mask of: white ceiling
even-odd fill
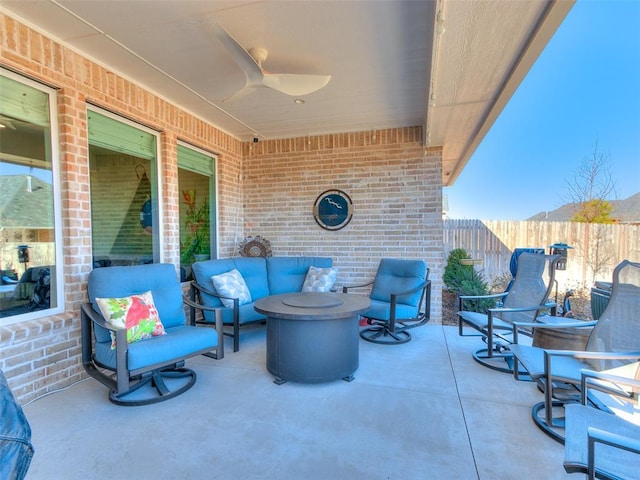
[[[443,146],[443,181],[446,186],[453,182],[572,5],[574,1],[520,0],[465,1],[461,0],[296,1],[110,0],[2,0],[2,10],[165,98],[241,140],[288,138],[339,132],[362,131],[418,125],[425,126],[425,146]],[[213,21],[221,24],[244,48],[262,47],[270,51],[264,67],[274,73],[331,74],[332,78],[327,87],[303,97],[304,105],[294,104],[294,98],[264,87],[241,98],[222,102],[245,84],[244,74],[210,28]]]

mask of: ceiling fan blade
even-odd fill
[[[331,75],[316,75],[294,74],[271,74],[265,73],[262,81],[263,85],[276,90],[287,95],[294,96],[302,96],[316,91],[327,85],[331,78]]]
[[[259,65],[244,47],[242,47],[219,23],[213,23],[213,29],[217,37],[230,53],[247,78],[247,86],[260,85],[262,81],[263,71]]]
[[[229,102],[238,100],[242,98],[255,91],[257,87],[251,86],[246,86],[221,101],[223,104]]]
[[[223,101],[226,102],[238,98],[250,92],[243,92],[244,89],[263,86],[268,87],[290,96],[302,96],[316,91],[324,87],[331,79],[331,75],[279,74],[269,73],[262,69],[261,63],[266,57],[268,53],[264,48],[256,48],[251,51],[256,58],[239,43],[219,24],[214,22],[212,26],[217,37],[227,49],[246,76],[245,88],[235,93]]]

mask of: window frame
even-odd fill
[[[64,268],[65,264],[63,242],[62,199],[60,171],[60,154],[59,149],[60,133],[57,114],[58,114],[57,91],[56,89],[21,75],[0,67],[0,75],[10,79],[46,94],[48,99],[49,141],[44,148],[49,150],[51,162],[54,237],[55,271],[55,286],[51,289],[51,293],[55,293],[56,306],[45,309],[0,318],[0,327],[47,317],[65,312],[65,297]]]
[[[218,259],[219,245],[218,246],[219,233],[218,208],[218,158],[217,154],[211,152],[195,146],[179,139],[176,146],[176,152],[178,175],[179,179],[181,169],[192,171],[194,170],[180,165],[180,161],[178,153],[178,146],[192,150],[204,156],[210,157],[213,163],[211,177],[209,185],[210,230],[211,246],[210,259]],[[179,201],[182,202],[182,195],[179,191]],[[213,228],[210,227],[213,223]],[[179,217],[179,224],[181,219]]]
[[[165,256],[164,254],[165,244],[164,236],[160,234],[164,226],[163,218],[164,210],[162,198],[163,187],[164,185],[162,171],[161,167],[162,163],[161,150],[161,132],[153,129],[141,123],[131,120],[123,115],[115,113],[90,103],[86,103],[87,121],[87,126],[88,150],[92,145],[89,139],[89,113],[93,112],[142,131],[155,137],[155,151],[154,160],[150,161],[151,167],[150,178],[152,197],[155,197],[155,202],[152,202],[152,223],[154,227],[152,231],[152,253],[153,263],[163,263]],[[88,165],[90,171],[90,156],[88,156]],[[91,239],[93,244],[93,236]]]

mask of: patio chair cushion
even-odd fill
[[[218,294],[226,297],[237,298],[241,306],[252,302],[252,298],[246,283],[242,275],[236,268],[231,271],[212,276],[211,280]],[[234,303],[233,300],[222,298],[221,301],[223,305],[229,308],[233,308]]]
[[[310,266],[307,273],[301,292],[329,292],[333,286],[335,282],[337,274],[337,270],[334,268],[319,268],[312,266]]]
[[[107,322],[118,328],[127,328],[127,343],[133,343],[154,336],[165,335],[165,329],[160,319],[154,303],[151,290],[144,293],[120,298],[96,298],[97,303],[103,316]],[[114,332],[110,332],[112,341],[111,346],[112,350],[116,348],[116,337]]]
[[[197,328],[184,324],[184,325],[166,328],[166,335],[152,338],[154,339],[129,344],[127,352],[127,370],[132,371],[139,369],[146,369],[151,365],[164,363],[173,359],[190,356],[191,353],[211,346],[211,335],[215,335],[215,330],[208,328]],[[116,369],[116,350],[109,349],[109,344],[96,342],[95,346],[96,358],[100,363],[112,369]]]
[[[363,315],[365,317],[373,318],[386,321],[390,320],[391,309],[389,302],[384,302],[376,300],[371,300],[371,305]],[[396,306],[395,314],[397,319],[415,318],[418,314],[418,306],[412,306],[399,303]]]
[[[371,300],[375,300],[383,302],[389,302],[391,294],[395,292],[402,292],[411,290],[425,281],[426,262],[420,261],[410,261],[399,259],[391,259],[387,258],[381,260],[376,274],[375,281],[370,296]],[[402,304],[417,307],[422,297],[422,289],[407,295],[398,296],[397,301],[397,305]]]

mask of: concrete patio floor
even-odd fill
[[[47,396],[23,407],[33,430],[32,440],[36,451],[27,479],[282,479],[399,479],[557,479],[582,477],[563,472],[563,446],[547,437],[535,427],[530,418],[530,407],[543,398],[532,383],[515,381],[511,375],[490,370],[472,361],[471,352],[482,345],[479,337],[458,337],[456,327],[429,325],[412,330],[413,341],[401,346],[383,346],[360,341],[360,366],[353,382],[337,381],[324,384],[274,384],[265,367],[265,328],[244,331],[239,352],[233,353],[229,342],[225,358],[220,361],[198,356],[187,363],[198,373],[198,381],[191,390],[172,400],[144,407],[117,407],[108,401],[106,388],[91,378],[62,391]]]

